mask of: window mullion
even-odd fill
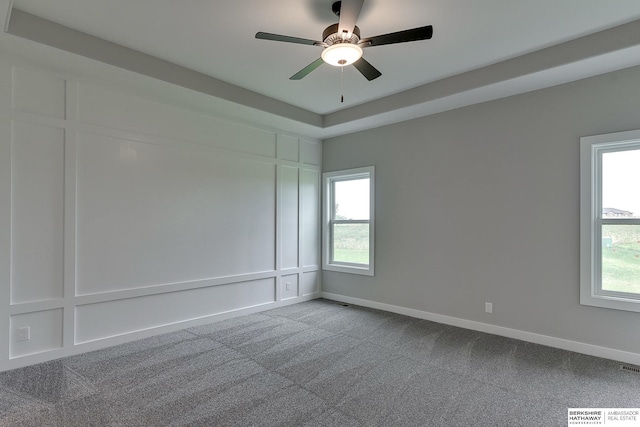
[[[605,225],[640,225],[640,218],[598,218],[597,220],[600,224]]]
[[[366,224],[370,223],[370,220],[331,220],[332,224]]]

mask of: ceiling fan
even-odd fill
[[[383,45],[431,39],[434,30],[431,25],[365,38],[361,38],[360,30],[356,22],[365,0],[344,0],[333,3],[332,10],[339,18],[339,22],[328,27],[323,31],[322,41],[318,41],[290,36],[261,32],[256,33],[255,38],[260,39],[317,46],[323,47],[322,56],[289,78],[293,80],[300,80],[324,63],[341,67],[352,64],[366,78],[370,81],[379,77],[383,74],[362,57],[364,48]]]

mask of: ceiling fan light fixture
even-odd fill
[[[324,62],[333,66],[344,66],[352,64],[361,58],[363,54],[363,50],[358,45],[350,43],[337,43],[325,48],[322,52],[321,57]]]

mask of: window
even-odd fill
[[[323,245],[323,269],[328,270],[374,276],[374,167],[369,167],[361,168],[323,174],[324,188]]]
[[[581,138],[581,304],[640,312],[640,131],[627,132]]]

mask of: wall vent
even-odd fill
[[[620,365],[620,369],[623,371],[639,374],[640,374],[640,367],[636,366],[628,365]]]

